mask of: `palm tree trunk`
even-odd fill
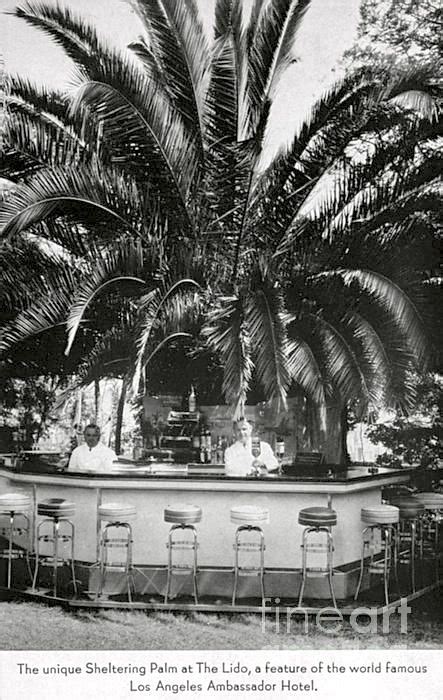
[[[115,452],[117,455],[121,454],[121,437],[123,421],[123,417],[126,394],[127,386],[125,377],[122,381],[121,391],[117,408],[116,424],[115,435]]]
[[[346,404],[342,407],[341,416],[341,431],[342,453],[342,463],[347,464],[351,463],[350,456],[348,451],[347,440],[348,433],[349,429],[348,424],[348,409]]]
[[[328,404],[326,410],[326,430],[324,436],[324,452],[327,464],[344,465],[348,462],[346,441],[347,435],[347,410],[338,399],[332,399]]]
[[[325,459],[328,464],[342,465],[348,463],[349,459],[346,443],[347,435],[347,408],[342,406],[341,402],[336,397],[327,402],[325,419],[322,420],[321,409],[317,406],[308,400],[307,404],[306,419],[306,425],[309,438],[309,449],[315,452],[320,452],[324,455]]]

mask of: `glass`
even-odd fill
[[[259,476],[260,472],[260,466],[256,464],[256,460],[260,457],[261,451],[260,440],[258,436],[253,436],[251,440],[251,452],[254,459],[252,466],[254,476]]]
[[[259,437],[253,436],[255,437],[252,437],[251,445],[251,449],[252,455],[255,459],[259,457],[261,453],[261,450],[260,441]]]

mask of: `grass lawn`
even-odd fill
[[[401,634],[398,615],[392,615],[389,633],[383,634],[380,621],[377,634],[357,633],[345,621],[339,631],[328,633],[316,631],[312,621],[306,635],[303,621],[292,621],[290,633],[286,633],[286,622],[282,617],[279,634],[275,628],[275,618],[268,618],[263,632],[259,615],[237,615],[154,613],[115,610],[67,612],[59,608],[36,603],[0,602],[0,649],[7,650],[81,649],[106,650],[200,649],[360,649],[364,648],[391,649],[434,649],[443,647],[443,617],[440,593],[436,592],[412,603],[412,612],[408,617],[408,634]]]

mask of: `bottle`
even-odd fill
[[[256,459],[260,456],[261,452],[260,436],[253,435],[251,441],[251,451],[254,458]]]
[[[214,441],[212,441],[211,454],[211,462],[212,464],[216,464],[218,460],[217,457],[218,457],[217,446],[216,442]]]
[[[284,456],[285,452],[285,445],[284,441],[281,437],[277,437],[276,442],[275,448],[276,456],[278,460],[282,460]]]
[[[221,436],[218,436],[217,440],[216,453],[216,463],[218,464],[222,464],[224,460],[224,454],[222,438]]]
[[[188,400],[188,406],[189,412],[193,413],[196,412],[197,405],[196,402],[196,397],[194,387],[195,386],[191,385],[191,391]]]
[[[194,431],[192,437],[192,445],[194,449],[199,450],[200,450],[200,432],[198,426],[197,426]]]
[[[206,436],[205,432],[202,428],[200,434],[200,461],[202,464],[206,462]]]
[[[211,462],[212,450],[212,441],[211,432],[207,428],[205,435],[206,460],[207,464]]]

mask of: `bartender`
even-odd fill
[[[84,435],[85,442],[74,449],[71,455],[68,468],[69,470],[80,471],[109,472],[116,457],[114,451],[100,442],[100,428],[94,424],[90,424],[85,428]]]
[[[265,474],[269,471],[278,469],[278,462],[269,444],[259,440],[260,450],[260,454],[254,457],[252,453],[252,425],[244,417],[234,423],[234,430],[236,438],[236,442],[226,449],[224,457],[225,465],[225,474],[231,476],[242,476],[255,475],[261,473]]]

